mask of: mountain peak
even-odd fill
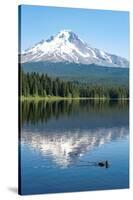
[[[63,39],[67,39],[65,40],[69,39],[69,38],[72,33],[72,31],[70,30],[62,30],[54,37],[56,38]]]
[[[55,37],[52,38],[54,39],[58,39],[67,41],[68,40],[69,42],[73,42],[71,41],[75,39],[77,40],[80,39],[78,37],[72,30],[68,29],[68,31],[66,28],[65,30],[61,30]]]
[[[115,55],[110,54],[98,49],[90,47],[90,46],[76,35],[72,30],[66,29],[57,33],[57,34],[58,35],[52,36],[47,40],[46,41],[42,40],[42,41],[38,43],[30,49],[25,50],[21,55],[21,62],[37,62],[41,61],[41,62],[45,61],[54,62],[71,62],[83,64],[90,64],[94,63],[94,64],[102,66],[115,67],[128,67],[129,63],[126,59]]]
[[[70,29],[66,29],[59,31],[60,32],[56,35],[63,35],[61,34],[65,35],[73,33],[72,32],[72,30]]]

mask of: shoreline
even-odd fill
[[[30,96],[28,97],[24,97],[23,96],[19,97],[19,100],[22,101],[50,101],[65,100],[99,100],[108,101],[112,100],[110,101],[116,100],[120,100],[125,101],[126,99],[126,101],[130,99],[128,98],[111,98],[113,99],[109,98],[105,98],[101,97],[102,98],[98,97],[100,98],[82,97],[59,97],[57,96],[43,97],[38,96],[34,97]]]

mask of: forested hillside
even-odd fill
[[[108,98],[112,99],[121,98],[128,98],[129,96],[129,91],[128,86],[123,86],[105,85],[101,85],[95,84],[97,85],[86,84],[82,84],[77,81],[76,82],[70,81],[65,81],[58,78],[52,78],[46,74],[41,74],[33,72],[31,73],[26,73],[22,70],[21,69],[20,80],[21,78],[20,84],[21,96],[27,97],[31,96],[33,97],[37,96],[44,97],[59,97],[76,98],[81,97],[81,98],[85,97],[90,98]]]
[[[97,83],[103,85],[101,84],[116,85],[128,85],[129,79],[129,69],[127,68],[122,68],[108,67],[98,66],[94,64],[87,65],[72,63],[58,63],[40,62],[33,62],[29,63],[25,63],[21,64],[21,66],[26,74],[27,72],[31,73],[34,72],[41,74],[48,74],[48,76],[56,78],[57,77],[63,80],[70,81],[77,81],[77,80],[82,83],[97,84]]]

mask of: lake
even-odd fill
[[[59,100],[57,101],[25,101],[21,102],[21,114],[20,118],[21,132],[19,140],[19,148],[21,169],[20,170],[20,193],[25,195],[30,194],[52,193],[65,192],[87,191],[94,190],[116,189],[129,188],[129,108],[128,101],[124,101],[80,100]],[[108,168],[99,166],[98,163],[107,160],[109,164]]]

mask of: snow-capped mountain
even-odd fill
[[[128,60],[122,57],[107,53],[103,51],[96,48],[93,48],[87,44],[87,43],[82,40],[74,33],[70,30],[62,30],[56,35],[45,41],[43,40],[31,48],[24,51],[21,55],[21,63],[32,62],[41,62],[45,61],[52,62],[64,62],[75,63],[86,64],[90,64],[94,63],[94,64],[102,66],[119,67],[126,67],[130,66]]]

